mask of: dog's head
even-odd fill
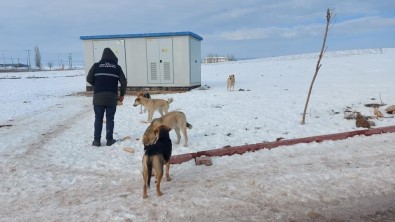
[[[154,134],[157,140],[163,138],[170,138],[169,135],[169,131],[172,130],[168,127],[164,125],[161,125],[157,127],[154,130]]]
[[[141,104],[141,97],[137,97],[135,100],[134,104],[133,105],[133,106],[137,106]]]
[[[169,132],[171,129],[164,125],[160,125],[154,128],[151,126],[148,127],[142,138],[142,141],[145,148],[146,150],[146,146],[151,145],[156,143],[158,139],[162,138],[166,138],[170,139]]]
[[[153,134],[144,134],[142,140],[142,142],[144,146],[145,147],[149,145],[151,145],[155,143],[157,139],[155,135],[156,134],[151,133]]]
[[[234,74],[230,74],[228,78],[230,80],[234,80],[235,79],[235,75]]]
[[[157,127],[161,125],[161,123],[160,118],[156,118],[154,119],[153,119],[150,125],[149,125],[144,133],[142,138],[142,142],[144,146],[149,145],[151,145],[155,143],[157,139],[157,138],[155,135],[154,131]]]

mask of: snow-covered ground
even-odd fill
[[[395,134],[353,137],[342,141],[327,141],[320,143],[301,144],[239,155],[213,158],[213,166],[196,166],[193,161],[171,166],[172,181],[162,183],[163,197],[157,197],[152,186],[147,200],[142,199],[141,161],[143,152],[140,138],[148,125],[140,122],[147,119],[147,114],[139,114],[141,108],[132,106],[135,97],[130,95],[125,98],[124,105],[118,107],[115,119],[115,138],[132,137],[109,147],[92,147],[94,116],[90,97],[79,93],[85,90],[85,73],[81,70],[25,73],[0,73],[1,112],[0,117],[0,221],[322,221],[337,220],[360,221],[393,221],[395,217]],[[395,49],[370,49],[327,53],[314,86],[305,125],[300,124],[308,90],[316,64],[316,55],[301,55],[242,61],[223,64],[202,65],[202,85],[205,90],[197,89],[184,93],[152,95],[153,98],[174,98],[169,110],[182,110],[194,128],[188,131],[189,147],[173,144],[173,155],[230,146],[273,141],[281,137],[287,139],[357,130],[355,121],[344,119],[344,110],[360,111],[365,116],[373,115],[372,109],[363,105],[369,103],[387,103],[385,107],[395,104]],[[376,127],[395,125],[395,117],[385,113],[386,118],[374,120]],[[236,91],[226,92],[226,78],[231,72],[236,75]],[[124,152],[122,148],[131,146],[137,151],[133,154]]]

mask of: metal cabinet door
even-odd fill
[[[172,38],[146,38],[147,52],[147,57],[148,83],[160,84],[163,83],[173,83],[173,57],[172,42]]]

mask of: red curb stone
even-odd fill
[[[194,159],[194,157],[192,153],[186,153],[188,154],[184,154],[176,155],[172,156],[170,160],[170,164],[178,164],[189,161],[193,159]]]
[[[262,149],[268,149],[275,148],[281,146],[288,146],[297,144],[301,143],[322,142],[328,140],[336,141],[337,140],[341,140],[359,135],[371,136],[375,134],[390,133],[395,133],[395,126],[388,126],[384,127],[370,129],[353,131],[340,133],[331,134],[300,138],[292,139],[286,139],[273,142],[260,143],[254,144],[250,144],[239,146],[233,146],[235,147],[227,146],[221,148],[209,150],[201,151],[194,153],[190,153],[178,155],[175,155],[171,157],[170,163],[175,164],[179,164],[190,160],[197,157],[206,156],[208,157],[213,156],[222,156],[227,155],[242,154],[246,152],[253,152]]]

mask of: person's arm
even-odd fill
[[[89,71],[87,77],[87,82],[93,86],[94,86],[94,66],[92,66]]]
[[[120,96],[123,97],[124,97],[125,93],[126,93],[127,81],[127,80],[121,68],[120,70],[120,76],[119,81],[121,85],[120,90]]]

